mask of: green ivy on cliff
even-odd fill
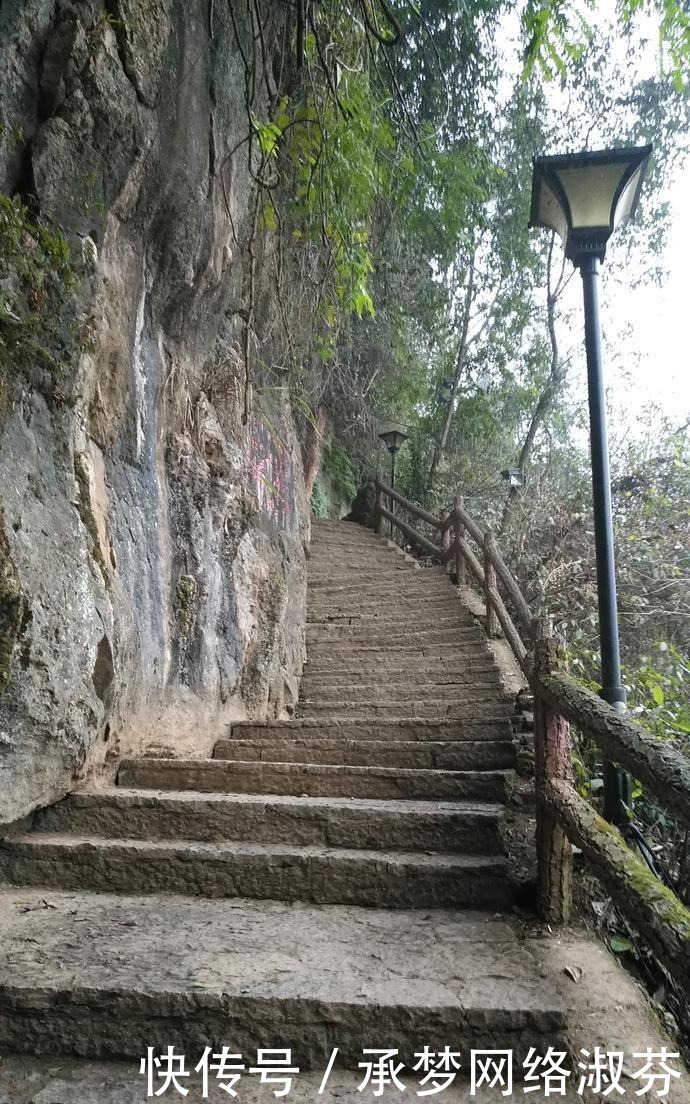
[[[0,418],[13,380],[24,377],[52,390],[62,378],[73,357],[74,330],[70,302],[78,281],[67,241],[61,232],[31,218],[29,211],[19,198],[0,194]]]

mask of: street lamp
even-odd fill
[[[441,382],[441,401],[444,403],[448,403],[452,399],[455,385],[455,381],[453,377],[444,377]]]
[[[621,677],[617,609],[609,460],[603,375],[598,281],[601,263],[604,259],[608,240],[618,224],[634,214],[652,146],[606,150],[535,158],[533,168],[530,227],[544,227],[556,232],[562,240],[566,255],[580,271],[583,282],[590,430],[602,685],[601,696],[618,711],[624,711],[626,699]],[[617,824],[627,816],[624,806],[631,804],[630,776],[606,763],[604,767],[604,812],[608,820]]]
[[[501,471],[501,475],[503,480],[511,490],[515,488],[524,487],[526,480],[524,471],[520,468],[509,468]]]
[[[384,431],[377,436],[384,442],[391,456],[391,488],[395,489],[395,458],[403,443],[407,440],[409,436],[401,426],[395,426]]]

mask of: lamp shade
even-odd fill
[[[408,438],[409,436],[401,426],[395,426],[381,432],[378,436],[384,443],[390,453],[397,453],[402,445]]]
[[[511,488],[525,486],[525,476],[524,471],[520,468],[510,468],[501,471],[501,475],[503,479]]]
[[[535,158],[533,168],[530,226],[548,228],[558,233],[565,247],[566,256],[576,264],[588,257],[604,258],[608,240],[617,224],[634,215],[652,145],[634,148],[621,148]]]

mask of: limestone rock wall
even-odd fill
[[[308,511],[299,448],[285,390],[256,387],[246,421],[243,346],[244,245],[252,222],[254,186],[245,157],[229,156],[247,132],[243,64],[237,38],[250,33],[235,5],[203,0],[3,0],[0,11],[0,193],[21,195],[38,217],[65,228],[78,272],[73,316],[65,320],[65,372],[9,372],[0,406],[0,821],[11,821],[64,795],[87,777],[108,777],[121,753],[146,745],[204,754],[227,719],[284,715],[294,699],[302,663]]]

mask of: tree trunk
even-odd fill
[[[456,359],[451,397],[448,402],[441,433],[435,447],[427,482],[427,495],[432,492],[438,465],[446,447],[455,409],[455,402],[464,365],[468,346],[468,336],[470,317],[474,291],[475,259],[473,254],[470,262],[463,314],[459,347]]]

